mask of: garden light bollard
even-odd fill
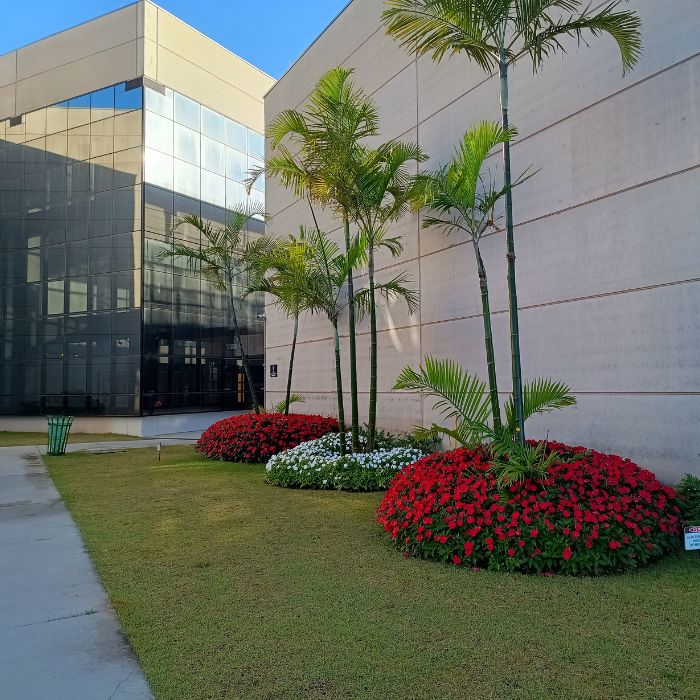
[[[48,416],[48,445],[47,454],[53,456],[64,455],[66,447],[68,436],[73,420],[73,416]]]

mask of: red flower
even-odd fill
[[[467,556],[471,556],[473,551],[474,545],[473,541],[469,541],[465,543],[464,548],[464,554]]]
[[[452,558],[452,562],[456,565],[460,565],[461,563],[461,559],[458,555],[454,555]]]
[[[509,557],[513,557],[515,555],[515,551],[513,548],[509,548],[507,551],[507,553]]]
[[[563,559],[567,561],[571,559],[573,553],[570,547],[568,546],[563,550],[562,555]]]
[[[336,432],[339,426],[336,419],[315,415],[289,414],[245,414],[225,419],[214,424],[200,437],[195,449],[206,457],[229,461],[258,463],[267,461],[271,456],[306,441],[319,438],[330,432]]]

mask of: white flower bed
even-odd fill
[[[340,438],[338,434],[328,434],[322,438],[304,443],[271,457],[267,464],[267,476],[269,483],[290,488],[332,489],[356,491],[370,491],[386,489],[394,475],[405,466],[414,462],[425,454],[419,449],[398,447],[389,449],[382,448],[370,453],[362,453],[350,454],[351,435],[345,434],[348,454],[340,456]],[[365,438],[361,437],[361,443],[366,443]]]

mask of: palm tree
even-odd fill
[[[292,397],[291,386],[298,333],[299,317],[305,309],[304,285],[310,271],[309,259],[307,246],[291,235],[287,240],[277,241],[271,250],[262,251],[260,255],[252,257],[251,261],[255,274],[248,287],[247,293],[264,292],[275,298],[277,305],[287,317],[294,318],[293,334],[289,360],[285,399],[282,405],[284,414],[288,415]],[[301,397],[297,395],[295,400],[299,401]]]
[[[346,253],[350,251],[351,243],[349,209],[356,157],[363,139],[378,134],[378,114],[374,103],[350,81],[353,69],[337,67],[323,75],[310,96],[304,113],[290,109],[282,112],[272,121],[268,129],[273,155],[264,166],[251,173],[250,185],[263,171],[269,176],[275,177],[298,197],[331,209],[343,225]],[[348,312],[351,400],[351,426],[353,450],[359,450],[359,419],[356,352],[356,321],[353,300],[354,292],[354,275],[351,269],[346,280],[349,300]],[[294,154],[284,142],[288,138],[295,149]]]
[[[362,263],[364,256],[364,247],[357,237],[351,244],[347,253],[341,253],[338,246],[324,233],[317,229],[307,230],[301,227],[299,239],[294,239],[297,244],[305,249],[304,255],[309,263],[305,276],[299,279],[299,291],[305,308],[312,313],[324,314],[331,323],[333,334],[337,401],[341,455],[345,454],[346,449],[345,436],[346,431],[340,346],[339,317],[350,301],[344,298],[344,289],[348,276],[353,269]]]
[[[228,213],[225,225],[216,227],[193,214],[185,215],[176,221],[170,234],[170,245],[160,251],[159,256],[185,259],[190,269],[199,269],[203,278],[211,283],[213,287],[227,294],[235,338],[239,346],[242,366],[255,412],[259,413],[260,407],[241,333],[236,310],[235,293],[235,285],[241,280],[247,282],[247,276],[252,268],[252,260],[271,248],[272,242],[269,237],[261,236],[252,240],[248,240],[248,228],[252,218],[265,218],[263,213],[259,208],[243,205]],[[174,239],[175,234],[182,226],[191,226],[198,230],[201,235],[202,244],[198,246],[190,246]]]
[[[417,55],[430,54],[437,63],[447,55],[463,53],[489,75],[498,67],[503,130],[508,130],[508,68],[526,56],[536,73],[551,54],[567,51],[561,40],[567,36],[576,38],[580,44],[586,32],[596,36],[608,34],[618,43],[624,73],[634,67],[642,51],[640,19],[635,12],[618,10],[623,0],[607,0],[594,10],[589,0],[387,0],[383,18],[387,33]],[[514,405],[519,441],[525,444],[522,378],[520,357],[511,186],[510,138],[503,142],[508,279]]]
[[[307,230],[302,227],[297,242],[306,248],[305,254],[309,262],[305,278],[299,280],[304,307],[312,313],[325,314],[333,327],[334,352],[341,452],[345,454],[345,421],[339,327],[339,318],[350,302],[344,291],[349,272],[366,263],[368,250],[368,242],[366,236],[354,236],[347,253],[342,253],[337,245],[324,233],[318,230]],[[400,274],[387,282],[375,285],[374,290],[362,289],[355,294],[353,302],[360,318],[369,311],[371,298],[378,294],[389,300],[400,298],[405,300],[411,310],[417,306],[417,293],[406,286],[410,280],[406,274]]]
[[[394,257],[399,256],[403,248],[400,238],[387,236],[388,226],[409,211],[419,192],[419,180],[410,170],[427,158],[417,144],[391,141],[373,149],[364,149],[356,163],[354,186],[350,194],[350,215],[359,225],[367,244],[368,281],[369,287],[367,304],[370,321],[370,382],[367,449],[373,451],[376,431],[377,383],[377,328],[376,295],[379,288],[375,278],[375,256],[378,249],[387,248]],[[409,310],[412,314],[415,308],[409,303]]]
[[[517,132],[514,127],[504,130],[499,123],[483,121],[468,130],[457,147],[451,162],[437,171],[421,175],[425,190],[421,195],[417,205],[434,211],[436,216],[425,216],[422,224],[424,228],[438,227],[448,234],[457,233],[467,234],[475,255],[481,295],[490,400],[494,430],[499,433],[502,425],[497,383],[488,288],[487,274],[480,250],[481,239],[490,230],[497,230],[495,206],[507,193],[506,187],[497,188],[493,178],[482,176],[482,171],[485,160],[495,147],[516,136]],[[512,186],[519,184],[526,178],[520,177]]]
[[[496,472],[500,486],[508,486],[528,475],[542,478],[553,458],[547,454],[545,442],[521,445],[517,438],[518,433],[512,396],[505,406],[506,423],[501,430],[490,427],[488,421],[491,411],[491,403],[485,392],[485,384],[478,376],[469,374],[456,361],[436,359],[428,355],[418,370],[408,367],[404,368],[397,379],[394,390],[418,391],[435,399],[434,409],[453,424],[452,428],[434,424],[423,432],[424,436],[443,434],[465,447],[472,448],[483,444],[492,456],[492,470]],[[575,405],[577,401],[566,384],[546,378],[536,380],[524,386],[524,412],[525,420],[536,413],[545,413]]]

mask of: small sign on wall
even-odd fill
[[[271,364],[270,367],[270,377],[276,378],[278,375],[278,365],[276,364]]]
[[[684,527],[685,551],[700,550],[700,526],[690,526],[685,528]]]

